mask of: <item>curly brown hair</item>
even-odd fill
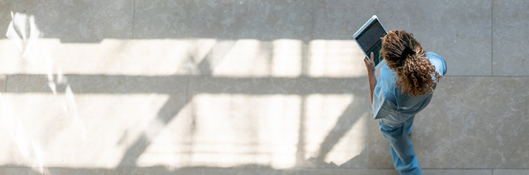
[[[413,38],[413,34],[400,30],[390,31],[383,39],[381,53],[386,61],[390,69],[396,71],[398,78],[398,82],[397,87],[401,88],[402,92],[415,96],[415,97],[423,95],[426,93],[433,93],[433,86],[436,82],[432,78],[434,75],[437,81],[440,77],[439,74],[435,71],[435,67],[431,63],[425,56],[425,52],[418,41]],[[406,48],[409,48],[416,53],[405,54],[404,58],[400,59]]]

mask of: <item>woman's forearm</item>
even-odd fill
[[[377,84],[377,79],[376,79],[374,71],[368,71],[368,77],[370,90],[370,94],[371,106],[373,103],[373,96],[374,90]]]
[[[368,75],[368,78],[370,90],[370,94],[371,106],[373,103],[373,96],[374,90],[377,84],[377,81],[375,75],[375,65],[373,61],[373,59],[368,59],[366,56],[364,59],[364,63],[365,63]],[[373,52],[370,53],[370,58],[373,58],[374,56]]]

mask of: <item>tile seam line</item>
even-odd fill
[[[8,83],[8,75],[5,75],[5,86],[3,94],[4,92],[4,95],[7,91]]]
[[[134,39],[134,30],[135,26],[134,28],[135,24],[135,12],[136,6],[135,8],[136,2],[136,0],[134,0],[133,3],[133,11],[132,18],[133,16],[132,20],[132,24],[131,35],[131,40]]]
[[[494,168],[422,168],[420,169],[427,170],[491,170]]]
[[[494,54],[493,49],[494,51],[494,40],[493,36],[494,30],[494,12],[493,14],[494,7],[493,9],[494,5],[494,0],[491,0],[491,76],[494,76],[494,70],[493,66]]]
[[[394,168],[286,168],[284,169],[275,169],[273,170],[279,171],[298,170],[394,170]],[[494,168],[421,168],[424,170],[529,170],[529,169],[514,169],[506,168],[502,169]],[[228,168],[216,167],[212,169],[237,169],[242,170],[261,169],[268,169],[266,168],[250,168],[252,167],[244,168],[236,168],[232,167]]]
[[[469,76],[463,75],[455,76],[449,75],[451,76],[443,76],[446,78],[459,78],[457,77],[466,78],[473,78],[471,77],[480,78],[529,78],[529,76],[491,76],[483,75],[485,76],[477,75],[467,75]]]
[[[284,169],[273,169],[276,170],[280,171],[287,170],[394,170],[394,168],[286,168]],[[529,170],[529,168],[422,168],[425,170]],[[219,167],[214,167],[211,169],[239,169],[243,170],[254,169],[269,169],[267,168],[250,168],[252,167],[245,168],[241,168],[231,167],[227,168]],[[143,168],[141,167],[116,167],[110,169],[122,169],[139,168]],[[5,168],[31,168],[29,167],[2,167]],[[62,168],[60,167],[46,167],[49,168]]]
[[[187,79],[186,84],[187,82],[185,92],[185,102],[186,104],[190,102],[188,100],[194,99],[191,97],[190,96],[189,91],[191,79],[191,76],[188,76]]]
[[[443,77],[446,78],[529,78],[529,76],[525,76],[521,75],[517,76],[516,75],[512,76],[504,75],[506,76],[500,75],[493,76],[483,75],[447,75]],[[231,77],[235,79],[238,78],[323,78],[345,78],[343,79],[350,78],[358,78],[356,77],[333,77],[329,76],[321,77],[317,76],[297,77],[292,77],[270,76],[257,76],[253,77],[249,76],[238,76],[234,77]],[[179,76],[200,77],[224,78],[227,78],[224,76],[200,75],[188,74],[172,74],[170,75],[148,75],[153,77],[164,76],[168,77],[171,76]],[[132,74],[72,74],[68,73],[63,75],[68,76],[81,76],[85,75],[92,76],[138,76],[140,75]],[[29,75],[36,76],[46,76],[46,74],[30,74],[20,73],[16,73],[14,74],[5,74],[3,75],[10,76],[25,76]]]
[[[529,168],[492,168],[490,169],[497,170],[528,170],[529,172]]]

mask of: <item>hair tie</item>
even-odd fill
[[[399,60],[399,63],[403,63],[402,62],[407,56],[407,55],[411,54],[415,55],[417,53],[411,49],[412,48],[406,47],[401,54],[401,56]]]

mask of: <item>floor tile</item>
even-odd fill
[[[35,171],[28,167],[0,167],[0,174],[15,174],[26,175],[33,174],[31,173]]]
[[[87,42],[91,43],[98,42],[106,38],[115,38],[126,39],[131,38],[134,1],[121,0],[115,1],[64,1],[55,0],[51,1],[18,1],[12,4],[10,10],[19,15],[14,18],[21,18],[15,20],[26,20],[27,25],[31,31],[31,35],[40,38],[58,38],[63,42],[71,42],[82,43]]]
[[[148,39],[163,38],[215,38],[215,36],[224,36],[231,31],[219,30],[222,24],[223,12],[230,9],[225,7],[224,2],[203,1],[189,2],[161,0],[152,1],[148,0],[136,0],[134,19],[134,38]]]
[[[0,60],[2,74],[17,74],[24,73],[41,74],[62,72],[67,73],[89,73],[86,68],[91,69],[95,73],[99,69],[106,67],[116,70],[120,70],[120,62],[129,62],[127,54],[120,51],[126,42],[116,42],[115,39],[130,39],[132,35],[132,18],[134,1],[63,1],[53,0],[51,1],[10,1],[7,7],[1,6],[6,9],[1,14],[0,25],[4,25],[0,45]],[[98,71],[102,73],[119,74],[119,71],[112,72]],[[7,26],[12,20],[14,25]],[[113,40],[106,43],[105,40]],[[1,1],[4,3],[9,1]]]
[[[511,78],[494,78],[490,77],[472,78],[454,78],[444,78],[439,84],[430,105],[417,115],[411,136],[421,167],[426,168],[523,168],[529,166],[527,147],[529,143],[523,133],[528,132],[526,126],[529,122],[525,117],[528,112],[527,106],[529,102],[527,101],[529,94],[525,89],[529,80],[523,77]],[[387,168],[391,166],[389,146],[376,126],[376,122],[370,122],[370,132],[376,136],[370,136],[370,151],[369,156],[370,168]]]
[[[65,175],[91,174],[110,175],[118,175],[122,174],[119,169],[112,169],[92,168],[58,168],[54,167],[52,168],[48,168],[44,169],[43,173],[38,171],[38,168],[37,170],[33,169],[33,171],[29,174],[36,174],[34,175],[44,174]]]
[[[494,169],[493,171],[493,175],[522,175],[529,174],[529,169]]]
[[[8,164],[14,163],[32,165],[34,164],[53,167],[95,167],[106,168],[134,166],[137,161],[149,146],[171,122],[178,122],[188,116],[185,107],[186,103],[187,77],[155,77],[139,76],[87,75],[67,75],[63,77],[54,77],[51,81],[44,75],[10,75],[7,91],[2,97],[2,103],[5,114],[2,119],[6,126],[0,131],[6,146],[2,150],[2,159]]]
[[[494,31],[493,36],[493,71],[495,76],[529,76],[529,71],[527,68],[529,65],[529,61],[526,55],[529,53],[529,50],[524,46],[529,44],[529,41],[520,38],[527,38],[529,35],[522,29],[529,28],[529,23],[526,19],[529,17],[529,13],[525,9],[529,8],[529,2],[525,1],[515,1],[495,0],[493,4],[493,27]]]
[[[11,22],[11,13],[10,9],[12,1],[0,1],[0,39],[6,39],[6,35],[5,35],[10,22]]]
[[[190,80],[190,97],[197,125],[195,141],[202,146],[197,145],[197,155],[200,146],[204,149],[214,149],[205,147],[206,140],[214,140],[217,144],[222,145],[237,141],[240,146],[237,152],[245,152],[254,149],[254,153],[234,160],[240,161],[230,163],[230,166],[241,165],[247,159],[247,163],[270,166],[274,168],[317,167],[367,168],[367,131],[368,99],[366,94],[367,90],[363,85],[366,81],[365,77],[355,78],[240,78],[218,77],[197,77]],[[217,160],[225,160],[209,163],[210,165],[229,166],[224,163],[231,162],[222,158],[222,153]],[[225,135],[216,135],[214,139],[210,136],[225,130]],[[245,132],[232,133],[228,128]],[[244,146],[258,143],[254,146]],[[208,160],[203,160],[204,165]]]
[[[397,175],[398,173],[393,169],[314,169],[312,170],[301,170],[296,174],[303,175],[314,175],[325,174],[346,175],[393,175]]]
[[[353,34],[373,15],[377,15],[384,26],[388,30],[405,30],[414,34],[415,38],[420,42],[425,50],[437,53],[447,61],[448,67],[448,75],[491,75],[491,5],[490,1],[450,1],[450,3],[432,0],[426,1],[379,1],[375,3],[369,1],[361,2],[341,1],[315,1],[314,28],[314,39],[335,40],[352,40]]]
[[[6,75],[0,75],[0,92],[3,93],[5,92],[6,88],[7,78],[6,80]]]
[[[288,1],[280,0],[273,0],[271,1],[236,1],[229,7],[234,9],[227,12],[225,18],[222,20],[233,22],[232,24],[235,30],[233,31],[236,38],[253,38],[266,41],[281,39],[293,39],[303,41],[307,41],[311,38],[313,23],[312,19],[313,1],[311,0],[306,1],[292,0]]]
[[[423,169],[423,173],[425,174],[438,175],[492,175],[492,170],[488,169],[469,169],[471,170],[465,169],[461,170],[455,169]]]
[[[191,2],[176,2],[164,0],[152,1],[142,0],[136,2],[134,38],[211,38],[223,40],[251,39],[266,40],[273,40],[283,38],[300,39],[310,39],[311,23],[312,19],[310,13],[312,6],[312,1],[283,1],[279,0],[269,1],[209,1],[203,0]]]

